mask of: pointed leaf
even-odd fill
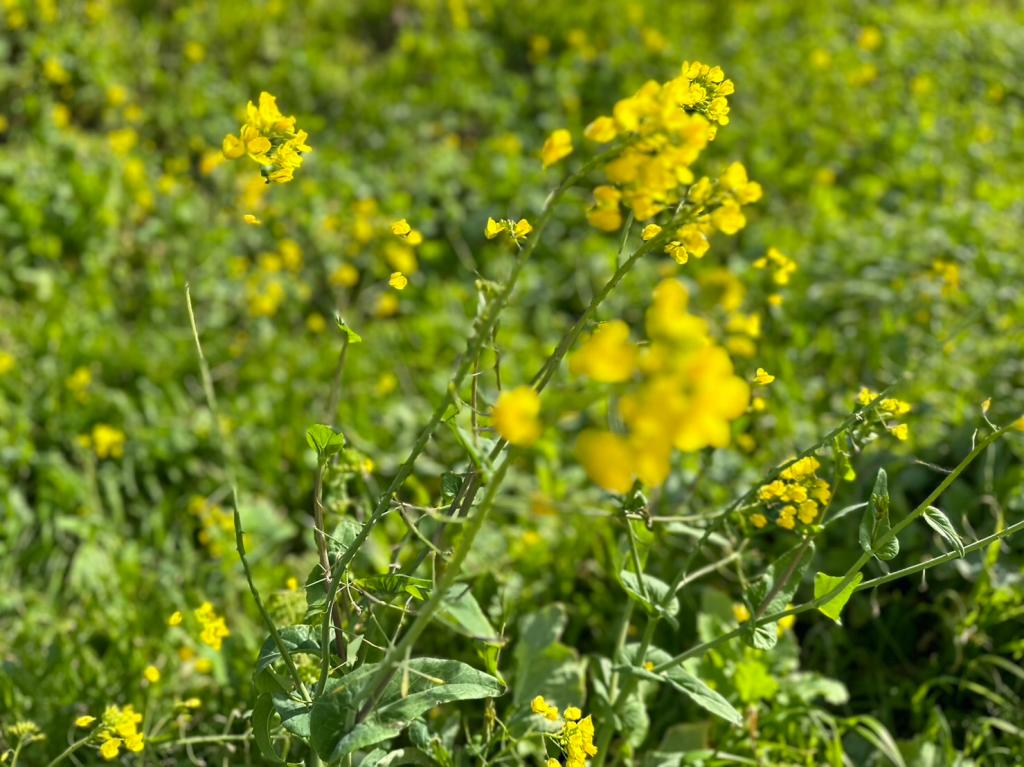
[[[254,737],[261,753],[266,760],[276,764],[283,763],[274,746],[269,733],[270,725],[270,720],[274,712],[273,699],[269,694],[261,694],[257,698],[251,717],[251,723]]]
[[[816,608],[837,623],[841,625],[840,614],[857,587],[863,579],[863,572],[858,572],[839,592],[830,597],[827,601]],[[829,594],[843,582],[845,576],[830,576],[821,572],[815,574],[814,595],[816,600]]]
[[[885,538],[891,533],[890,514],[890,499],[887,483],[887,476],[884,469],[879,469],[867,509],[862,517],[858,538],[863,550],[872,554],[880,560],[887,561],[892,559],[899,553],[899,542],[897,537]]]
[[[316,451],[321,461],[338,453],[345,446],[345,438],[340,432],[336,432],[332,427],[322,424],[316,424],[307,429],[306,436],[307,444]]]
[[[720,694],[714,690],[696,676],[679,665],[673,666],[662,672],[649,671],[639,660],[639,645],[631,644],[624,649],[623,656],[628,664],[623,671],[648,680],[667,684],[690,699],[693,703],[712,714],[740,727],[744,721],[742,715]],[[647,650],[643,662],[649,662],[657,666],[669,661],[671,657],[666,651],[653,647]]]
[[[320,636],[318,628],[303,624],[281,628],[278,633],[287,651],[291,654],[303,654],[320,655]],[[261,671],[282,658],[281,651],[271,635],[263,642],[257,662],[256,673]]]
[[[961,537],[957,532],[948,518],[941,510],[930,505],[925,511],[924,516],[924,521],[936,532],[944,539],[951,544],[961,558],[965,556],[965,547]]]
[[[329,692],[314,703],[310,720],[313,746],[324,759],[334,762],[349,754],[397,736],[415,719],[429,710],[448,702],[496,697],[505,691],[498,680],[461,662],[430,658],[418,658],[408,662],[407,666],[391,679],[373,712],[362,722],[349,729],[346,725],[348,715],[359,709],[369,691],[378,664],[367,665],[338,680]]]
[[[665,602],[670,590],[670,585],[653,576],[643,574],[641,581],[632,570],[622,570],[619,574],[620,581],[629,596],[642,605],[646,613],[660,615],[674,627],[679,626],[675,618],[679,610],[679,603],[677,598],[673,595]],[[647,597],[643,596],[645,588]]]

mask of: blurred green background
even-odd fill
[[[304,579],[313,561],[309,519],[314,461],[303,435],[311,422],[333,422],[373,463],[377,481],[390,477],[444,386],[477,308],[476,278],[501,278],[509,252],[482,236],[487,216],[536,216],[547,193],[580,158],[542,171],[538,149],[554,128],[581,129],[647,80],[673,77],[684,58],[721,65],[736,84],[730,122],[701,161],[710,168],[740,159],[766,192],[744,231],[682,270],[663,257],[641,265],[601,313],[639,323],[658,275],[675,274],[695,285],[695,306],[725,329],[729,312],[715,289],[742,290],[744,311],[761,315],[755,356],[736,359],[743,376],[762,366],[776,374],[767,411],[745,426],[750,440],[714,459],[689,512],[712,512],[849,413],[860,385],[888,386],[913,404],[910,441],[867,445],[840,504],[864,501],[878,465],[889,468],[898,509],[912,507],[943,477],[928,464],[951,467],[967,452],[986,397],[996,424],[1024,413],[1024,11],[1018,2],[635,1],[360,0],[356,2],[4,2],[0,52],[0,725],[31,718],[48,734],[32,765],[63,750],[75,716],[118,702],[170,712],[178,701],[200,697],[188,728],[200,734],[234,728],[251,701],[250,666],[262,636],[234,555],[221,448],[202,394],[183,293],[189,283],[227,428],[238,444],[245,519],[258,580],[282,620],[305,606],[288,578]],[[851,601],[842,630],[820,617],[799,621],[789,651],[762,667],[781,681],[813,671],[840,681],[850,694],[811,705],[794,692],[744,693],[724,674],[719,689],[759,712],[763,738],[785,745],[754,764],[826,764],[827,727],[814,711],[876,719],[841,739],[850,763],[1021,764],[1023,563],[1012,541],[988,553]],[[565,602],[570,619],[562,641],[583,654],[606,644],[620,597],[602,578],[608,531],[578,511],[596,499],[571,456],[572,435],[555,427],[513,478],[487,552],[473,567],[495,624],[514,624],[538,602]],[[585,187],[558,214],[522,281],[499,335],[503,380],[525,381],[607,275],[619,240],[587,227]],[[222,161],[219,142],[263,89],[309,133],[313,150],[293,183],[266,187],[250,165]],[[1016,435],[990,451],[941,504],[969,539],[986,534],[1022,512],[1024,439]],[[232,634],[219,653],[166,626],[167,616],[208,599],[226,614]],[[410,500],[427,503],[460,451],[452,435],[441,435],[405,489]],[[712,602],[737,598],[736,582],[725,575],[684,606],[690,618],[662,646],[685,647]],[[780,307],[767,302],[776,287],[752,262],[775,245],[799,264]],[[324,412],[340,342],[336,311],[365,339],[349,351],[338,411]],[[819,545],[821,568],[837,573],[857,555],[853,520]],[[653,753],[675,725],[701,716],[652,706],[650,730],[637,752]],[[693,540],[656,530],[652,555],[671,569]],[[412,254],[389,236],[388,224],[404,216],[427,238]],[[924,527],[904,541],[903,565],[941,551]],[[364,567],[384,567],[402,524],[382,527]],[[721,732],[701,735],[753,759],[757,743]],[[768,536],[750,546],[752,570],[782,544]],[[400,267],[411,279],[401,294],[387,288],[387,276]],[[148,663],[163,670],[159,686],[142,683]],[[682,478],[698,470],[695,456],[678,467]]]

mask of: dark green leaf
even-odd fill
[[[957,532],[946,515],[940,509],[930,506],[924,511],[924,521],[944,539],[954,547],[960,557],[965,557],[965,548],[961,537]]]
[[[899,552],[899,540],[894,536],[887,538],[891,532],[890,515],[890,498],[887,485],[887,476],[884,469],[879,469],[867,509],[862,517],[859,533],[859,541],[863,550],[872,554],[880,560],[887,561],[893,559]]]
[[[365,666],[338,680],[330,692],[315,702],[311,716],[312,744],[321,757],[329,761],[336,761],[349,754],[397,736],[415,719],[431,709],[448,702],[495,697],[503,693],[504,689],[497,679],[458,661],[428,658],[412,659],[390,681],[373,712],[362,722],[349,729],[346,725],[348,715],[360,707],[368,693],[368,683],[376,670],[376,664]]]
[[[633,644],[624,649],[624,657],[629,665],[623,670],[641,678],[667,684],[685,695],[694,703],[710,713],[738,726],[743,726],[743,717],[723,696],[714,690],[696,676],[677,664],[660,673],[645,669],[643,662],[649,662],[657,666],[669,661],[671,656],[663,650],[653,647],[648,649],[642,662],[638,655],[640,646]]]
[[[675,618],[679,609],[679,601],[674,595],[667,599],[670,585],[653,576],[643,574],[642,579],[638,579],[635,573],[629,570],[624,570],[619,573],[620,581],[629,596],[642,605],[645,611],[652,615],[657,614],[664,618],[674,627],[679,626]],[[643,595],[645,588],[647,596]]]
[[[261,753],[265,759],[273,763],[279,763],[283,761],[279,756],[274,746],[269,733],[271,717],[274,713],[273,698],[268,694],[262,694],[257,697],[251,719],[253,734]]]
[[[287,651],[291,654],[305,654],[320,655],[320,634],[318,628],[303,624],[281,628],[278,633]],[[256,671],[260,672],[282,657],[279,647],[271,635],[263,643],[257,662]]]

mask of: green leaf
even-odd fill
[[[562,705],[576,704],[584,698],[587,660],[580,658],[576,650],[559,642],[568,620],[565,607],[557,602],[525,616],[518,623],[518,638],[514,651],[515,675],[516,683],[513,689],[513,705],[518,708],[526,707],[532,698],[539,694]]]
[[[282,628],[278,632],[287,651],[291,654],[303,654],[320,655],[320,636],[318,628],[303,624]],[[269,636],[264,642],[259,654],[256,667],[257,674],[283,657],[273,637]]]
[[[349,344],[361,343],[363,340],[361,336],[357,333],[337,314],[336,319],[337,326],[346,336]]]
[[[307,444],[316,451],[320,460],[322,461],[338,453],[345,445],[344,435],[327,425],[317,424],[308,428],[306,434]]]
[[[779,683],[770,672],[767,666],[752,656],[737,663],[733,673],[733,681],[741,700],[748,704],[774,697],[779,689]]]
[[[859,541],[863,550],[872,554],[880,560],[887,561],[893,559],[899,552],[899,542],[897,537],[893,536],[887,540],[883,540],[891,533],[890,514],[890,498],[887,485],[887,476],[884,469],[879,469],[867,509],[862,517],[859,533]]]
[[[844,607],[863,578],[863,572],[858,572],[843,588],[826,602],[816,608],[837,623],[841,624],[840,615]],[[830,576],[821,572],[815,574],[814,589],[814,599],[820,599],[834,590],[843,582],[845,576]]]
[[[631,644],[625,648],[623,655],[629,665],[623,671],[645,679],[667,684],[690,699],[695,704],[712,714],[738,726],[742,726],[744,721],[742,715],[720,694],[714,690],[696,676],[677,664],[662,672],[649,671],[644,667],[643,662],[650,662],[657,666],[670,660],[671,656],[661,648],[652,647],[648,649],[642,661],[639,657],[639,645]]]
[[[278,764],[283,763],[274,746],[269,733],[271,717],[274,713],[273,697],[268,694],[261,694],[257,698],[251,717],[251,723],[255,740],[264,758],[273,763]]]
[[[273,704],[276,711],[281,718],[282,726],[291,733],[303,739],[308,741],[310,737],[310,714],[312,705],[308,702],[297,701],[285,695],[273,695]]]
[[[468,584],[457,584],[448,591],[442,602],[442,608],[438,618],[466,636],[486,642],[501,642],[495,631],[469,588]]]
[[[753,608],[751,613],[757,613],[759,607],[761,615],[770,615],[785,609],[792,600],[814,556],[815,547],[813,542],[808,541],[789,550],[767,568],[763,574],[750,585],[746,595],[747,602]],[[778,640],[778,625],[776,621],[754,626],[745,626],[744,641],[755,648],[766,650],[774,648]],[[779,578],[786,578],[785,583],[772,593],[776,586],[776,572]],[[760,607],[771,594],[769,601],[762,608]]]
[[[961,558],[965,556],[965,547],[961,537],[957,532],[948,518],[941,510],[930,505],[924,512],[924,521],[936,532],[944,539],[951,544]]]
[[[373,712],[362,722],[350,728],[346,725],[348,716],[358,710],[364,702],[378,666],[370,663],[337,680],[330,691],[314,703],[310,719],[311,743],[323,759],[332,762],[354,752],[396,737],[417,717],[444,703],[493,697],[503,694],[504,689],[497,679],[458,661],[419,657],[410,661],[391,679]]]
[[[670,585],[653,576],[643,574],[640,580],[632,570],[622,570],[619,574],[620,582],[630,597],[642,605],[645,611],[652,615],[657,614],[664,618],[673,628],[678,628],[678,623],[675,618],[679,610],[679,601],[674,595],[665,602],[670,590]],[[644,587],[647,594],[649,598],[644,596]]]

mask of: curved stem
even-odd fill
[[[265,625],[268,629],[280,653],[297,688],[305,698],[309,698],[308,692],[300,676],[292,658],[264,604],[260,594],[253,580],[251,569],[245,551],[241,518],[239,509],[237,483],[234,470],[236,455],[233,442],[229,439],[223,428],[216,403],[216,399],[208,364],[203,352],[190,296],[190,288],[186,284],[185,291],[186,301],[191,328],[196,347],[204,392],[208,407],[215,422],[221,441],[221,447],[226,460],[226,469],[230,484],[236,547],[249,588]]]
[[[440,608],[447,593],[461,572],[461,568],[490,512],[510,462],[508,453],[497,467],[481,502],[469,518],[468,523],[463,530],[455,550],[433,592],[429,601],[421,608],[412,624],[399,641],[389,648],[377,671],[370,695],[357,717],[357,721],[362,721],[374,708],[400,664],[411,652],[413,646]]]
[[[63,761],[85,745],[92,737],[92,733],[74,742],[56,757],[46,765],[48,767],[53,767]],[[20,751],[21,741],[19,741],[18,747],[15,752],[11,767],[15,767],[17,761],[18,751]]]
[[[846,572],[840,582],[829,592],[797,606],[766,615],[735,628],[713,639],[695,646],[654,667],[654,672],[662,672],[689,658],[701,655],[712,648],[737,636],[750,628],[777,621],[781,618],[809,611],[827,603],[848,586],[873,555],[865,551]],[[991,433],[977,443],[971,451],[915,509],[891,529],[889,533],[879,539],[876,548],[883,547],[924,513],[938,498],[987,447],[1006,433],[1010,426],[1005,426]],[[915,573],[957,557],[945,555],[858,585],[857,591]],[[970,545],[966,550],[974,551],[993,541],[1024,528],[1024,521]]]

